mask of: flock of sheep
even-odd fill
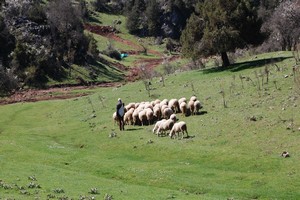
[[[151,102],[129,103],[125,107],[124,121],[126,125],[142,125],[140,126],[148,125],[152,125],[155,121],[155,125],[152,132],[158,135],[158,136],[167,135],[167,131],[170,131],[168,135],[172,138],[177,136],[179,138],[180,133],[182,133],[182,139],[185,132],[188,137],[187,127],[186,122],[182,121],[177,122],[176,114],[179,113],[184,116],[193,115],[197,114],[202,107],[200,102],[196,96],[192,96],[188,101],[184,97],[180,99],[166,99],[162,100],[162,101],[158,99]],[[113,120],[118,123],[116,112],[113,115]]]

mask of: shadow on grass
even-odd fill
[[[246,69],[250,69],[260,67],[268,64],[272,64],[278,62],[280,62],[286,59],[292,58],[291,56],[289,57],[283,57],[269,58],[256,60],[243,62],[233,64],[228,67],[222,67],[224,66],[218,67],[216,67],[208,69],[203,70],[203,73],[213,73],[227,71],[236,72],[241,71]]]
[[[92,23],[98,23],[102,24],[102,22],[100,20],[93,16],[89,16],[88,19],[89,22]]]
[[[190,135],[183,137],[183,139],[190,139],[195,138],[195,135]]]
[[[92,72],[98,76],[104,77],[113,81],[119,81],[123,80],[124,76],[123,72],[120,70],[116,68],[111,66],[109,67],[101,63],[96,61],[97,60],[93,60],[89,62],[89,67]]]
[[[125,131],[134,131],[144,129],[142,127],[140,128],[125,128]]]
[[[197,112],[196,115],[203,115],[209,113],[206,111],[199,111],[201,112]]]

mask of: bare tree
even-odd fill
[[[300,32],[300,6],[299,2],[295,1],[283,1],[275,10],[273,14],[270,17],[264,24],[262,28],[262,31],[269,33],[269,41],[273,45],[279,42],[279,44],[282,50],[291,50],[299,42]]]

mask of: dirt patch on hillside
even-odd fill
[[[73,90],[90,89],[97,87],[119,87],[124,83],[118,82],[114,83],[94,83],[86,85],[79,84],[75,85],[62,85],[56,86],[46,89],[38,90],[40,89],[32,89],[16,91],[10,96],[5,98],[0,98],[0,105],[17,103],[24,102],[32,102],[48,100],[62,99],[66,99],[80,97],[85,96],[91,94],[86,92],[78,93]],[[173,61],[179,58],[179,56],[172,56],[166,59],[161,53],[154,50],[148,49],[148,53],[157,56],[161,58],[149,59],[142,59],[138,60],[134,63],[134,67],[129,68],[118,62],[110,62],[109,64],[119,69],[120,71],[127,72],[127,74],[125,77],[125,82],[131,82],[139,79],[141,74],[141,70],[140,66],[143,65],[147,70],[151,71],[157,66],[161,64],[167,60],[169,62]],[[120,53],[127,53],[130,55],[135,55],[143,53],[143,47],[131,41],[122,38],[116,34],[118,31],[111,26],[100,26],[88,24],[85,24],[85,29],[93,33],[98,34],[113,40],[124,44],[128,46],[133,49]]]
[[[55,87],[46,89],[30,89],[18,91],[15,91],[11,96],[0,99],[0,105],[11,104],[15,103],[28,102],[35,102],[39,101],[52,100],[67,99],[85,96],[89,95],[91,93],[84,92],[76,93],[73,91],[77,90],[92,89],[98,87],[118,87],[122,85],[123,84],[119,82],[115,82],[113,83],[100,83],[87,86],[83,86],[77,85],[78,86],[67,85],[63,85],[59,87]]]

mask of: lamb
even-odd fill
[[[188,138],[187,126],[185,122],[184,121],[180,121],[180,122],[175,123],[172,128],[169,134],[170,138],[172,139],[175,135],[177,132],[177,137],[179,138],[180,131],[182,134],[182,140],[183,138],[185,131]]]
[[[164,134],[167,130],[171,130],[174,124],[174,121],[170,119],[169,119],[165,121],[161,123],[160,122],[159,128],[157,130],[157,134],[158,136],[162,134],[163,132]]]
[[[199,100],[196,100],[194,103],[194,110],[195,114],[199,113],[199,111],[202,107],[202,106]]]
[[[183,116],[184,114],[184,117],[187,113],[187,106],[186,102],[182,102],[180,105],[180,110]]]
[[[156,122],[156,123],[152,131],[154,134],[156,130],[157,131],[161,123],[163,123],[167,120],[166,119],[162,119],[162,120]]]

